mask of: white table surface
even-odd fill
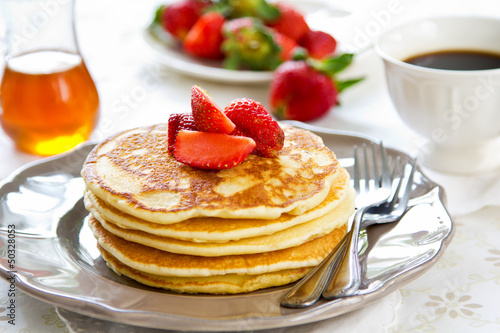
[[[453,241],[437,264],[428,272],[380,301],[356,312],[322,322],[294,328],[270,330],[270,332],[349,332],[364,332],[369,327],[372,332],[500,332],[500,315],[498,311],[498,297],[500,293],[500,193],[499,172],[478,175],[458,176],[426,170],[427,175],[446,189],[448,196],[448,207],[457,227]],[[85,0],[77,3],[77,27],[82,53],[97,84],[101,100],[101,119],[92,139],[99,140],[124,129],[166,121],[171,112],[189,112],[190,86],[198,84],[208,91],[217,103],[224,105],[237,97],[249,97],[268,105],[268,84],[250,86],[218,83],[181,75],[170,71],[154,60],[141,43],[140,34],[152,16],[159,1],[109,0]],[[365,81],[345,92],[341,97],[341,105],[333,110],[325,117],[311,124],[330,128],[354,131],[382,139],[386,145],[417,155],[425,142],[401,122],[389,99],[385,85],[381,62],[370,50],[357,58],[344,77],[366,75]],[[349,47],[361,49],[369,46],[368,37],[374,38],[386,27],[420,16],[447,14],[476,14],[500,17],[500,2],[495,0],[419,1],[415,0],[385,1],[354,0],[350,2],[330,1],[333,5],[351,11],[352,15],[313,23],[330,32]],[[16,326],[10,325],[6,316],[8,301],[8,283],[2,280],[0,284],[0,332],[68,332],[71,328],[56,313],[54,307],[22,293],[17,293]],[[19,167],[41,158],[17,151],[8,137],[0,129],[0,179],[4,178]],[[117,323],[106,331],[125,331]],[[84,325],[79,331],[86,331]]]

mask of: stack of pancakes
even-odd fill
[[[180,292],[195,293],[234,294],[290,283],[302,277],[332,251],[346,232],[346,223],[354,209],[354,192],[349,186],[349,175],[339,164],[333,152],[323,145],[319,137],[307,131],[283,125],[285,133],[285,145],[277,158],[264,158],[251,154],[238,167],[214,171],[196,169],[178,162],[167,153],[167,125],[158,125],[123,132],[96,146],[89,155],[82,169],[82,175],[86,184],[85,205],[90,212],[88,223],[98,242],[98,247],[108,266],[118,274],[122,274],[147,285]]]

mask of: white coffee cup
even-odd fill
[[[424,142],[420,143],[417,155],[425,166],[442,171],[460,173],[476,173],[500,169],[500,68],[481,70],[449,70],[428,68],[407,63],[407,59],[414,56],[442,51],[464,50],[493,53],[500,55],[500,19],[481,17],[450,16],[425,18],[392,28],[383,34],[376,43],[375,50],[383,60],[389,93],[396,109],[402,120],[412,129],[424,137]]]

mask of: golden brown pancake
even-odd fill
[[[335,229],[327,235],[314,239],[296,247],[263,253],[237,255],[213,257],[206,257],[178,254],[160,250],[125,240],[107,231],[93,216],[89,214],[88,223],[100,246],[120,261],[128,266],[140,271],[156,275],[184,277],[222,275],[231,274],[243,274],[254,275],[290,269],[315,266],[338,244],[347,231],[345,225]]]
[[[182,277],[162,276],[143,272],[130,267],[121,262],[106,251],[102,247],[98,246],[102,256],[105,260],[108,266],[112,269],[119,275],[124,275],[148,286],[160,288],[182,293],[234,294],[245,293],[265,288],[284,285],[295,281],[306,275],[312,269],[307,267],[280,271],[266,273],[255,275],[232,274],[203,277]]]
[[[93,212],[93,216],[97,219],[106,230],[126,240],[141,244],[158,249],[174,253],[193,255],[210,257],[268,252],[298,246],[308,241],[324,235],[345,224],[354,211],[354,190],[352,190],[337,207],[324,215],[311,220],[277,232],[269,235],[244,238],[238,240],[221,243],[195,243],[188,241],[155,235],[140,230],[124,229],[113,223],[106,221],[98,212]]]
[[[167,125],[159,125],[126,131],[112,137],[95,147],[88,157],[82,169],[82,176],[88,189],[94,194],[108,204],[125,213],[150,222],[165,224],[175,223],[197,217],[247,218],[254,219],[277,219],[282,213],[301,214],[320,204],[326,197],[332,185],[339,173],[340,167],[334,153],[324,146],[319,137],[305,130],[284,126],[285,138],[285,145],[276,158],[265,158],[250,154],[238,167],[214,171],[196,169],[178,162],[167,153]]]
[[[214,217],[195,218],[168,225],[149,222],[124,213],[109,205],[88,190],[85,196],[85,207],[96,216],[100,216],[107,221],[111,222],[124,229],[131,229],[140,230],[154,235],[179,239],[194,242],[224,242],[272,234],[281,231],[299,224],[307,222],[324,215],[337,207],[346,197],[349,190],[349,176],[346,170],[341,168],[338,176],[325,200],[315,207],[300,215],[293,215],[285,213],[276,219],[226,219]]]

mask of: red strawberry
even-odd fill
[[[212,99],[207,93],[198,86],[193,86],[191,96],[191,104],[193,117],[196,124],[196,128],[200,131],[207,132],[212,132],[229,134],[234,130],[235,126],[233,122],[224,114],[222,110]]]
[[[180,162],[197,168],[214,170],[230,168],[239,165],[255,147],[255,142],[250,138],[239,136],[233,136],[225,134],[182,130],[178,133],[175,145],[174,154],[175,159]]]
[[[202,15],[196,22],[189,32],[184,40],[183,47],[185,52],[194,56],[213,59],[222,59],[223,55],[221,51],[221,45],[223,40],[222,31],[222,27],[225,21],[224,15],[214,11]]]
[[[179,131],[184,129],[189,130],[195,130],[196,128],[195,122],[193,116],[187,113],[177,113],[175,114],[171,114],[168,121],[168,150],[169,154],[173,154],[176,138]]]
[[[353,54],[343,54],[337,57],[326,58],[320,61],[311,58],[305,61],[288,61],[279,66],[275,72],[271,83],[270,92],[270,103],[272,113],[281,119],[287,119],[303,121],[309,121],[324,115],[328,110],[338,103],[337,94],[352,85],[362,80],[361,78],[343,81],[336,80],[335,74],[346,68],[352,62]]]
[[[271,21],[266,24],[271,27],[272,27],[279,32],[291,38],[296,41],[298,41],[310,30],[308,25],[305,20],[304,16],[298,11],[294,8],[286,4],[282,3],[275,4],[279,8],[280,13],[279,17],[275,20]]]
[[[161,25],[175,38],[181,41],[183,41],[191,28],[199,18],[203,9],[207,6],[207,2],[196,0],[180,0],[182,1],[177,1],[163,8],[161,11],[159,19]]]
[[[294,40],[287,36],[278,32],[274,32],[274,39],[281,49],[280,53],[280,57],[282,61],[284,61],[289,60],[293,58],[294,52],[298,46],[298,45]]]
[[[233,133],[236,135],[243,135],[251,138],[257,143],[253,153],[265,157],[275,157],[282,148],[284,144],[284,132],[276,121],[272,119],[271,115],[263,105],[249,98],[240,98],[233,101],[226,106],[224,112],[232,121],[237,127]]]
[[[337,43],[335,39],[329,34],[325,32],[321,31],[315,31],[310,30],[306,34],[300,41],[300,45],[307,49],[309,56],[318,59],[322,59],[327,56],[332,55],[335,51]]]
[[[305,121],[311,120],[319,117],[324,114],[333,106],[337,103],[337,91],[332,78],[314,69],[304,61],[291,61],[283,63],[275,72],[270,90],[270,100],[271,110],[278,118]]]

